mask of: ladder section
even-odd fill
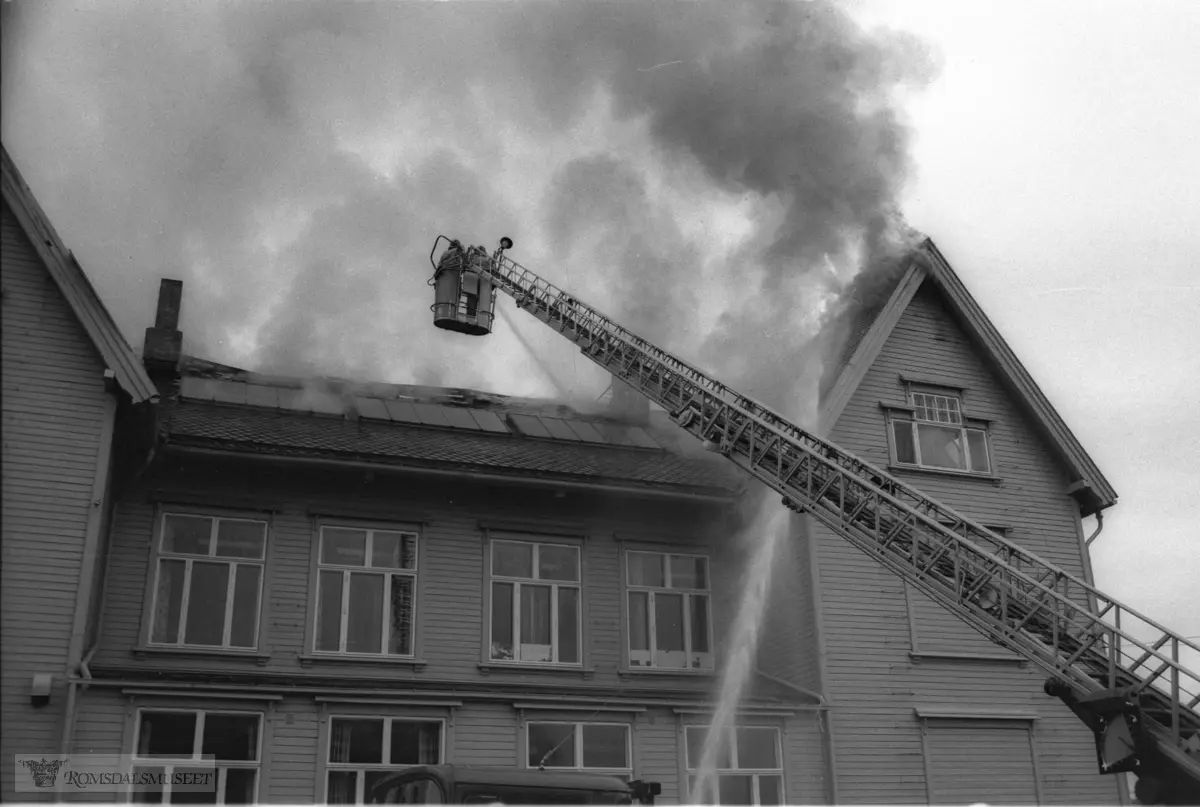
[[[780,494],[789,507],[809,513],[980,632],[1034,662],[1082,696],[1114,690],[1138,700],[1160,750],[1200,785],[1200,756],[1192,749],[1200,735],[1200,677],[1179,661],[1185,647],[1200,653],[1199,647],[1078,578],[930,498],[879,469],[796,426],[763,405],[740,394],[628,330],[506,257],[499,254],[490,266],[495,285],[512,296],[518,305],[578,345],[586,356],[670,412],[674,422]]]

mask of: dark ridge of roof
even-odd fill
[[[223,405],[182,400],[168,404],[167,431],[172,444],[282,456],[353,459],[390,464],[458,470],[485,470],[516,475],[534,475],[599,483],[605,480],[635,483],[650,487],[683,488],[723,495],[737,491],[742,481],[733,469],[719,459],[683,458],[671,452],[526,437],[452,428],[442,428],[274,410],[242,405]]]
[[[837,350],[825,364],[819,384],[819,393],[822,399],[829,393],[846,365],[850,360],[899,284],[913,260],[920,260],[920,252],[911,253],[881,261],[875,265],[864,269],[849,283],[840,296],[840,309],[831,320],[826,330],[829,347]]]

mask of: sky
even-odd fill
[[[492,248],[504,234],[516,241],[511,257],[737,387],[807,423],[829,322],[856,272],[885,272],[920,233],[931,236],[1121,495],[1092,551],[1099,586],[1188,636],[1200,637],[1200,554],[1191,507],[1200,479],[1200,288],[1193,272],[1200,257],[1200,93],[1200,5],[1186,1],[1006,3],[869,0],[763,3],[153,3],[3,2],[3,143],[134,346],[152,320],[158,277],[182,278],[185,350],[246,369],[460,386],[592,402],[608,384],[565,341],[502,301],[496,332],[484,340],[436,331],[429,322],[429,251],[439,233]]]

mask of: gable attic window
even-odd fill
[[[961,391],[944,388],[908,386],[908,407],[888,407],[888,434],[893,464],[900,466],[983,475],[992,475],[992,462],[986,421],[967,417],[963,410]]]
[[[162,515],[153,604],[151,611],[150,644],[158,645],[236,650],[254,649],[257,645],[266,543],[266,522],[248,519],[217,517],[167,512]]]

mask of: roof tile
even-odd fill
[[[544,439],[524,439],[511,435],[380,422],[366,419],[352,420],[249,407],[217,405],[184,400],[173,403],[169,426],[172,442],[231,450],[248,450],[280,455],[333,456],[422,465],[483,469],[519,474],[550,475],[587,480],[616,480],[652,485],[732,491],[741,483],[735,471],[723,462],[701,458],[684,458],[662,450],[651,451]],[[389,411],[397,401],[386,401]]]

